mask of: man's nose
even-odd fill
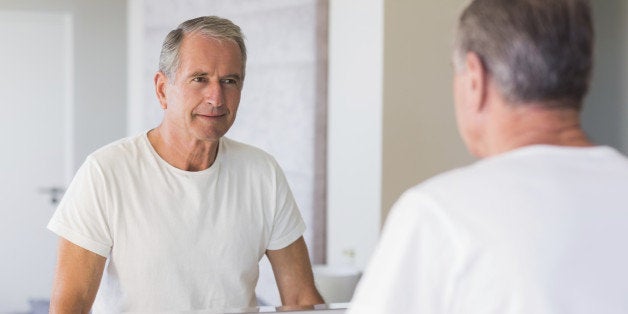
[[[213,82],[209,84],[208,84],[205,90],[205,95],[206,101],[215,107],[218,107],[223,105],[224,101],[223,89],[220,83],[221,82]]]

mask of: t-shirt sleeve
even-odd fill
[[[97,162],[89,156],[80,168],[69,186],[64,196],[48,224],[47,228],[63,238],[83,248],[108,258],[113,242],[109,231],[107,215],[106,182],[101,169]]]
[[[451,240],[447,219],[439,213],[437,205],[428,198],[416,193],[405,193],[391,210],[381,237],[354,295],[348,313],[447,313],[443,292],[449,284],[448,274],[451,270],[452,251]]]
[[[281,168],[274,162],[276,178],[276,210],[274,215],[272,231],[269,243],[266,249],[273,250],[279,250],[291,244],[304,234],[306,227],[285,176]]]

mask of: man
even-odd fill
[[[437,176],[407,191],[396,203],[389,217],[379,244],[352,301],[351,313],[628,313],[628,251],[625,243],[628,236],[628,159],[613,148],[593,145],[580,127],[579,114],[591,77],[593,36],[590,6],[586,0],[474,0],[460,16],[454,56],[455,71],[454,90],[458,128],[470,152],[484,159],[472,165]]]
[[[307,249],[302,237],[305,227],[283,173],[273,158],[260,150],[223,137],[234,122],[244,79],[246,51],[240,28],[226,19],[210,16],[186,21],[169,33],[163,44],[158,71],[154,80],[156,93],[164,112],[162,124],[146,133],[110,144],[90,155],[78,172],[48,227],[61,236],[51,307],[52,313],[88,313],[93,304],[93,313],[146,312],[171,312],[202,310],[219,310],[256,306],[254,290],[258,277],[258,262],[265,253],[273,266],[283,305],[307,305],[324,303],[315,288]]]

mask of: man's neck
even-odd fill
[[[594,146],[581,128],[578,111],[574,109],[549,109],[534,105],[519,105],[508,108],[504,108],[503,112],[498,113],[503,118],[494,120],[499,122],[492,125],[491,130],[487,132],[487,147],[488,155],[495,155],[518,148],[531,145],[548,145],[578,147]]]
[[[201,171],[209,168],[215,161],[218,151],[219,141],[203,141],[195,138],[187,134],[181,134],[177,132],[170,132],[163,124],[148,132],[148,138],[150,143],[161,158],[173,166],[179,169],[189,171]]]

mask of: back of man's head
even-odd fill
[[[469,52],[477,53],[487,71],[507,100],[514,103],[538,102],[580,109],[582,101],[588,89],[592,68],[593,42],[593,30],[590,5],[587,0],[473,0],[460,17],[456,39],[454,60],[459,71],[463,65],[464,56]]]

